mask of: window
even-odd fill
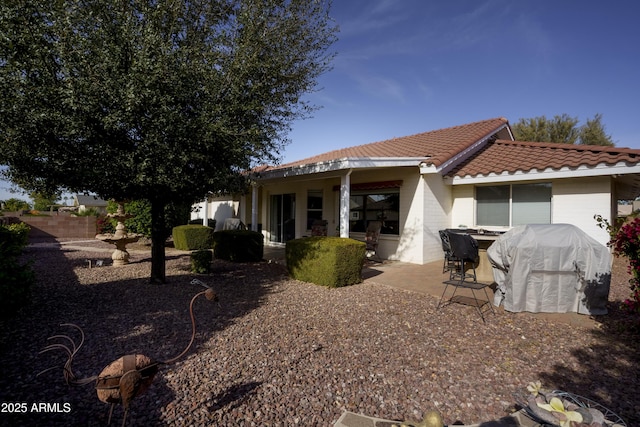
[[[314,222],[318,220],[322,220],[323,212],[322,210],[323,206],[323,195],[322,191],[318,190],[312,190],[307,192],[307,230],[311,229]]]
[[[476,226],[514,226],[526,224],[551,224],[551,198],[552,192],[551,183],[537,183],[533,184],[502,185],[498,186],[476,186]]]
[[[399,189],[390,189],[388,190],[374,190],[374,192],[361,192],[363,191],[352,192],[350,198],[350,231],[355,232],[365,232],[369,221],[382,221],[382,227],[381,234],[395,235],[399,235]]]

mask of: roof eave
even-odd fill
[[[630,165],[625,162],[620,162],[614,165],[600,164],[596,166],[580,166],[576,168],[565,167],[558,169],[549,168],[541,171],[536,169],[528,171],[524,171],[493,173],[486,175],[445,177],[445,183],[452,185],[482,184],[521,181],[542,180],[584,177],[609,176],[632,174],[640,174],[640,164],[636,164]]]
[[[255,179],[259,181],[277,179],[296,176],[308,175],[336,171],[354,169],[361,169],[381,167],[415,167],[426,160],[426,157],[347,157],[328,161],[299,165],[283,168],[279,168],[258,173]]]

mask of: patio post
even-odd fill
[[[341,176],[340,199],[340,237],[345,238],[349,238],[349,223],[350,201],[350,176],[353,170],[349,169],[345,175]]]
[[[203,219],[203,226],[208,226],[209,208],[209,204],[208,200],[209,198],[207,193],[204,200],[203,211],[204,218]]]
[[[258,186],[254,181],[251,184],[252,189],[252,193],[251,218],[251,227],[252,231],[258,231]]]

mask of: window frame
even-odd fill
[[[399,237],[400,235],[401,214],[400,209],[400,200],[401,192],[399,187],[393,187],[395,188],[372,189],[351,191],[349,196],[350,204],[353,197],[362,197],[364,201],[362,209],[349,209],[349,225],[350,233],[365,233],[369,221],[379,220],[377,219],[368,219],[367,211],[372,212],[378,211],[375,209],[367,209],[367,201],[370,196],[378,196],[397,195],[397,210],[389,210],[397,213],[397,218],[388,222],[398,223],[395,228],[385,227],[383,222],[383,227],[381,231],[381,236],[388,236]],[[364,229],[355,231],[352,222],[362,220]],[[354,215],[357,211],[360,215]]]
[[[523,186],[540,186],[542,185],[548,187],[549,193],[548,205],[549,209],[548,224],[553,224],[553,183],[550,181],[539,181],[541,182],[517,183],[502,184],[480,185],[474,186],[474,222],[477,227],[495,227],[510,228],[521,224],[519,223],[514,225],[514,187]],[[509,187],[508,195],[509,194],[507,203],[508,213],[508,224],[483,224],[479,222],[479,207],[478,188],[488,188],[490,187]],[[547,223],[545,222],[535,222],[538,223]]]
[[[305,220],[306,220],[307,231],[311,230],[312,222],[310,222],[310,218],[309,213],[314,211],[315,213],[320,212],[320,218],[313,218],[313,221],[318,220],[323,220],[324,204],[324,194],[323,190],[313,189],[308,189],[306,197],[306,216]],[[311,195],[319,196],[321,204],[320,208],[309,208],[309,199]]]

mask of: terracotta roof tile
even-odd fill
[[[472,177],[505,172],[512,173],[519,172],[540,171],[550,169],[556,170],[566,167],[574,169],[583,166],[611,165],[621,162],[632,164],[640,164],[640,150],[625,148],[549,143],[497,140],[488,144],[485,148],[450,171],[447,175],[461,177],[470,176]]]
[[[280,169],[347,158],[379,157],[395,158],[414,157],[426,160],[438,167],[441,164],[478,141],[495,133],[509,122],[504,117],[486,120],[452,127],[393,139],[340,149],[321,154],[315,156],[269,168],[269,170]]]

